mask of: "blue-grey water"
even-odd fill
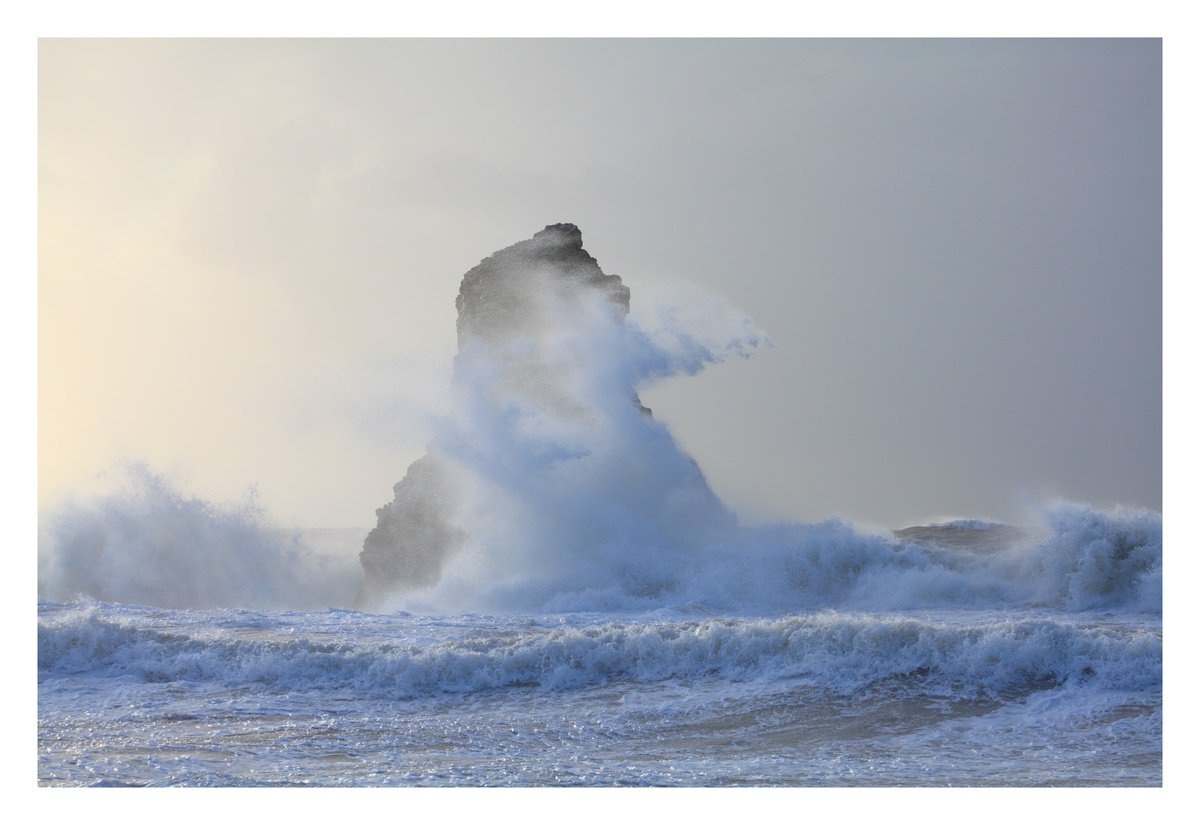
[[[807,612],[767,616],[710,615],[667,610],[637,615],[450,616],[376,615],[347,611],[169,610],[87,601],[39,604],[39,780],[47,785],[537,785],[1157,785],[1161,783],[1161,623],[1153,616],[1043,611]]]

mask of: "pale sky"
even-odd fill
[[[890,528],[946,516],[1016,519],[1027,502],[1053,495],[1094,503],[1162,507],[1161,49],[1158,41],[186,41],[42,41],[39,57],[39,483],[43,504],[122,461],[147,461],[195,494],[227,501],[252,486],[281,525],[367,527],[429,435],[425,421],[454,355],[454,300],[462,273],[492,252],[560,220],[579,224],[587,249],[638,296],[680,281],[713,290],[758,321],[776,348],[641,393],[706,472],[714,489],[748,521],[846,517]]]

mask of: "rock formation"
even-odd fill
[[[450,437],[451,447],[434,444],[394,488],[394,501],[377,510],[378,524],[367,537],[360,557],[366,579],[356,604],[370,610],[391,593],[437,584],[445,564],[470,542],[475,528],[460,506],[464,480],[482,476],[493,491],[525,486],[527,477],[553,462],[585,457],[592,462],[569,478],[583,490],[570,501],[587,501],[588,515],[603,511],[602,521],[649,524],[639,535],[655,540],[679,524],[691,525],[726,514],[693,461],[677,451],[667,432],[652,421],[633,388],[637,378],[623,371],[631,343],[625,321],[631,294],[618,276],[606,274],[582,245],[581,231],[572,224],[553,224],[528,239],[494,253],[465,274],[456,300],[458,349],[454,381],[460,392],[459,405],[476,415]],[[522,509],[543,522],[561,518],[573,534],[575,515],[535,503]],[[605,524],[589,533],[611,544],[621,526]],[[650,450],[635,443],[649,427],[659,427]],[[589,443],[590,433],[605,431],[608,441]],[[645,504],[653,511],[648,517],[629,513]],[[528,501],[542,496],[542,491],[522,490]],[[540,449],[551,456],[538,465]],[[487,500],[492,511],[504,506]]]

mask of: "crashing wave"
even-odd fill
[[[156,682],[184,681],[258,685],[276,690],[339,689],[401,698],[513,688],[576,689],[615,683],[713,679],[789,679],[846,694],[916,681],[925,693],[996,696],[1077,683],[1116,691],[1161,689],[1161,635],[1155,629],[1132,626],[1091,626],[1060,618],[951,622],[897,615],[821,613],[773,618],[640,619],[559,625],[532,621],[482,622],[448,628],[423,626],[417,619],[350,614],[328,639],[319,633],[297,636],[291,628],[295,615],[282,624],[252,615],[238,615],[228,631],[134,613],[121,617],[83,605],[52,611],[39,622],[39,669],[44,677],[81,673]],[[320,617],[304,626],[321,626]]]

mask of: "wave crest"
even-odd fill
[[[212,681],[227,684],[258,684],[279,690],[344,689],[401,698],[515,688],[566,690],[630,681],[780,678],[846,693],[918,679],[924,691],[995,696],[1077,682],[1110,689],[1148,690],[1161,687],[1161,636],[1153,629],[1125,626],[1088,626],[1048,618],[950,623],[910,617],[821,613],[781,617],[609,622],[556,626],[541,622],[475,622],[468,626],[430,626],[410,617],[349,614],[336,635],[296,638],[288,623],[249,615],[218,631],[136,613],[119,619],[89,606],[75,606],[39,623],[39,668],[43,677],[79,673],[154,681]]]

